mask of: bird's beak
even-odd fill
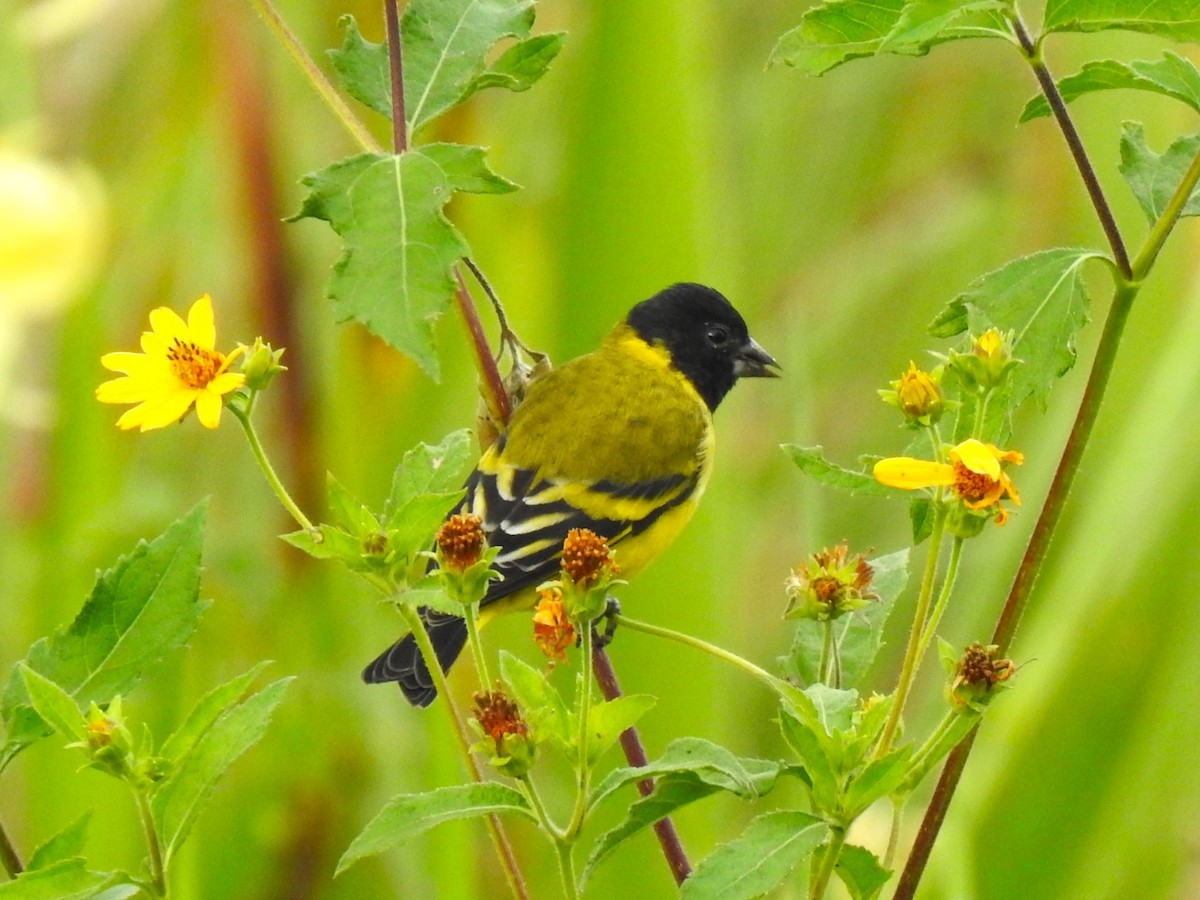
[[[757,342],[750,338],[748,344],[743,348],[734,361],[734,372],[737,377],[779,377],[779,365],[774,358],[761,347]]]

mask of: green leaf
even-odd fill
[[[1108,260],[1097,251],[1075,248],[1056,248],[1021,257],[976,280],[966,291],[958,295],[935,319],[929,330],[936,336],[947,337],[969,329],[976,336],[991,327],[1014,333],[1013,355],[1023,362],[1008,375],[1012,390],[1011,403],[1013,409],[1032,397],[1043,407],[1055,380],[1070,370],[1075,361],[1075,335],[1086,322],[1089,301],[1081,270],[1088,260]]]
[[[1179,41],[1200,41],[1200,3],[1195,0],[1048,0],[1044,13],[1043,32],[1093,32],[1112,29],[1119,29],[1152,34]]]
[[[190,751],[228,709],[243,698],[252,682],[270,665],[270,661],[263,661],[245,673],[208,692],[197,702],[181,725],[167,738],[158,752],[158,756],[173,762],[179,760]]]
[[[305,530],[290,533],[280,536],[284,541],[317,559],[335,559],[343,561],[353,570],[360,570],[366,568],[362,556],[363,548],[360,538],[332,525],[323,524],[316,526],[316,532]]]
[[[70,695],[60,686],[39,674],[22,663],[18,663],[19,670],[24,682],[26,692],[35,710],[42,720],[62,736],[75,741],[87,742],[87,728],[80,709]]]
[[[852,900],[873,900],[891,877],[891,870],[884,868],[875,854],[861,846],[845,844],[839,855],[835,871],[851,895]]]
[[[338,863],[335,876],[359,860],[399,845],[442,823],[458,819],[502,813],[518,813],[532,819],[536,818],[524,796],[515,789],[496,783],[470,783],[439,788],[430,792],[397,796],[373,819],[353,841]]]
[[[544,75],[562,45],[563,35],[544,35],[529,39],[536,11],[530,0],[410,0],[402,17],[405,82],[405,104],[410,134],[416,135],[430,121],[485,87],[500,87],[523,92]],[[518,38],[518,43],[506,49],[491,66],[487,62],[495,44],[506,37]]]
[[[1147,147],[1142,124],[1134,122],[1124,122],[1120,145],[1121,159],[1119,169],[1151,223],[1158,220],[1182,180],[1187,169],[1200,148],[1200,133],[1177,138],[1161,156]],[[1180,216],[1200,216],[1200,188],[1196,188],[1188,198]]]
[[[618,789],[630,783],[680,772],[690,772],[705,783],[745,798],[757,797],[756,779],[773,767],[777,773],[782,764],[751,758],[739,758],[727,749],[704,739],[692,737],[674,739],[659,758],[642,767],[624,767],[613,770],[595,787],[588,805],[593,808]]]
[[[519,708],[537,742],[552,740],[564,748],[571,743],[574,733],[572,722],[575,718],[568,710],[562,698],[543,671],[537,669],[505,650],[500,650],[500,666],[501,676],[517,701]]]
[[[582,876],[585,883],[591,876],[595,868],[619,846],[631,837],[682,807],[727,788],[703,777],[700,771],[684,770],[672,770],[656,777],[653,792],[632,804],[622,822],[598,838],[590,855]],[[746,799],[757,799],[772,790],[782,774],[797,774],[796,770],[775,762],[743,758],[738,766],[749,778],[752,793],[733,792]],[[645,778],[644,770],[636,770]]]
[[[195,820],[209,801],[217,783],[233,763],[263,736],[272,714],[293,678],[289,677],[274,682],[240,704],[226,709],[195,741],[191,747],[177,762],[168,778],[155,787],[151,800],[151,810],[163,847],[164,866],[168,865],[188,835]]]
[[[1121,89],[1135,89],[1172,97],[1185,103],[1200,113],[1200,70],[1189,60],[1168,50],[1161,61],[1136,61],[1128,63],[1110,59],[1087,62],[1078,73],[1059,80],[1057,86],[1064,101],[1069,103],[1080,96],[1099,91]],[[1024,122],[1038,117],[1050,115],[1051,111],[1045,96],[1039,93],[1026,104],[1019,121]]]
[[[421,442],[406,452],[393,474],[391,492],[385,507],[384,520],[390,522],[405,504],[421,495],[451,493],[461,488],[471,461],[472,453],[472,440],[469,432],[464,428],[447,435],[440,444],[431,446]]]
[[[603,753],[616,742],[622,732],[631,727],[656,704],[656,697],[646,694],[636,694],[623,696],[594,706],[588,712],[588,723],[587,764],[592,767]]]
[[[870,762],[850,783],[844,795],[843,807],[848,818],[854,819],[876,801],[891,794],[904,780],[907,773],[907,767],[912,754],[912,746],[906,745]]]
[[[910,502],[909,515],[912,532],[912,542],[914,546],[918,545],[931,535],[935,518],[936,511],[932,498],[925,496],[917,496]]]
[[[44,868],[51,865],[77,857],[82,857],[88,829],[93,812],[89,810],[37,847],[26,863],[26,872]]]
[[[700,862],[693,873],[681,886],[680,896],[684,900],[746,900],[762,896],[780,884],[826,837],[827,827],[823,821],[803,812],[786,810],[766,813],[754,819],[740,837],[719,847]]]
[[[857,493],[869,496],[894,497],[907,492],[882,485],[868,472],[857,472],[843,468],[827,460],[821,446],[807,447],[783,443],[782,448],[805,474],[822,484],[852,493]]]
[[[819,810],[831,812],[837,808],[839,799],[839,780],[828,751],[826,738],[820,725],[795,715],[785,707],[781,707],[780,722],[781,730],[786,743],[796,752],[809,778],[814,806]]]
[[[799,68],[811,75],[820,75],[850,60],[873,56],[882,52],[917,56],[926,54],[936,44],[952,40],[980,37],[1011,37],[1011,32],[1001,11],[1006,4],[989,0],[974,2],[954,0],[831,0],[809,9],[801,18],[800,25],[783,35],[772,52],[768,65],[781,64]]]
[[[854,688],[865,677],[882,645],[883,631],[896,599],[907,584],[909,550],[905,550],[870,560],[873,571],[872,590],[880,598],[863,608],[833,621],[834,637],[841,667],[841,686]],[[778,658],[781,667],[788,676],[806,685],[817,684],[826,623],[812,620],[797,620],[790,656]]]
[[[523,92],[543,76],[561,49],[565,35],[558,33],[529,37],[534,18],[534,4],[525,0],[413,0],[406,7],[401,23],[405,89],[405,112],[409,133],[414,135],[430,121],[482,89],[494,86]],[[388,47],[364,40],[352,15],[338,20],[345,30],[342,47],[329,52],[345,90],[361,102],[390,119],[392,112]],[[489,65],[488,59],[495,44],[507,37],[519,38]]]
[[[858,691],[851,689],[845,690],[834,688],[818,683],[804,689],[804,693],[811,701],[820,725],[829,736],[838,731],[848,731],[852,726],[853,714],[858,705],[859,698]]]
[[[451,269],[456,261],[470,252],[465,240],[442,212],[453,191],[440,166],[417,151],[400,155],[362,154],[340,161],[301,180],[310,193],[295,218],[311,217],[325,220],[344,241],[344,250],[327,288],[340,321],[355,319],[395,348],[413,358],[431,378],[438,379],[440,371],[433,339],[433,323],[445,310],[456,288]]]
[[[381,526],[378,520],[366,505],[353,496],[331,473],[326,473],[327,497],[331,515],[335,522],[351,534],[361,536],[365,534],[378,532]]]
[[[92,701],[106,703],[115,695],[126,693],[139,682],[147,668],[188,641],[208,603],[199,601],[199,576],[206,504],[202,503],[151,542],[140,542],[133,551],[99,576],[93,591],[70,626],[34,643],[23,662],[32,670],[60,686],[79,707]],[[19,666],[14,666],[0,701],[0,712],[7,730],[7,742],[0,754],[0,769],[27,745],[50,732],[47,725],[30,704]]]
[[[962,741],[979,722],[982,714],[968,707],[958,713],[948,728],[939,729],[937,739],[932,745],[925,747],[906,775],[895,788],[893,794],[904,795],[910,793],[917,788],[930,771]]]
[[[130,882],[130,876],[122,872],[95,872],[87,870],[85,861],[79,857],[60,861],[39,869],[26,871],[14,880],[0,884],[0,900],[86,900],[102,893],[104,900],[120,900],[137,895],[140,889]]]
[[[484,194],[498,194],[511,192],[519,189],[519,185],[495,173],[486,162],[486,149],[482,147],[450,143],[435,143],[419,146],[418,151],[436,163],[442,170],[451,188],[456,191]]]

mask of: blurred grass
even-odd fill
[[[20,45],[8,30],[30,4],[0,3],[1,84],[8,131],[34,111],[49,156],[89,163],[108,187],[110,232],[105,265],[62,318],[25,325],[7,382],[47,393],[52,417],[10,416],[0,437],[1,664],[76,612],[95,571],[211,494],[204,593],[217,599],[188,653],[164,665],[127,702],[162,736],[200,692],[266,658],[299,678],[266,740],[237,765],[184,854],[179,898],[495,897],[504,891],[481,828],[453,825],[331,880],[332,865],[358,829],[392,794],[460,780],[443,715],[409,710],[394,691],[362,686],[358,669],[400,631],[396,617],[347,574],[308,564],[272,536],[288,527],[233,429],[201,434],[195,422],[142,437],[118,432],[92,397],[101,352],[131,346],[150,308],[214,294],[222,344],[287,325],[292,388],[262,404],[267,439],[302,495],[319,498],[325,468],[362,497],[380,501],[403,449],[474,421],[473,375],[454,314],[438,326],[447,377],[438,386],[357,327],[334,328],[321,286],[339,248],[321,224],[272,225],[299,206],[299,176],[355,149],[242,3],[102,4],[104,14],[51,44]],[[452,211],[524,337],[561,360],[588,349],[632,303],[674,279],[706,280],[728,293],[784,368],[784,381],[742,385],[718,413],[718,468],[699,515],[673,550],[624,594],[634,614],[693,632],[766,664],[787,648],[780,583],[792,561],[842,538],[884,553],[907,542],[904,506],[835,495],[803,481],[776,445],[822,443],[835,459],[898,451],[907,440],[873,392],[931,345],[922,330],[940,306],[977,275],[1024,251],[1102,240],[1058,134],[1048,122],[1012,125],[1034,82],[999,42],[944,46],[926,60],[885,59],[855,64],[819,80],[762,67],[774,40],[802,11],[790,2],[542,2],[540,27],[571,31],[568,47],[545,82],[524,96],[487,92],[443,125],[441,136],[491,144],[494,167],[526,187],[506,198],[461,198]],[[923,897],[1194,897],[1200,797],[1195,767],[1199,628],[1195,561],[1198,296],[1195,225],[1183,223],[1135,310],[1097,435],[1013,653],[1025,668],[987,723],[935,854]],[[746,754],[782,755],[768,697],[741,677],[677,647],[626,633],[611,651],[626,688],[662,698],[643,728],[652,755],[679,734],[700,734]],[[29,750],[4,776],[0,814],[25,852],[88,805],[100,810],[88,848],[98,865],[135,865],[142,852],[128,798],[49,741]],[[957,644],[987,635],[1038,508],[1084,381],[1082,369],[1064,379],[1045,414],[1023,415],[1017,438],[1029,461],[1018,476],[1026,504],[1010,524],[973,542],[944,631]],[[1132,246],[1146,226],[1115,171],[1120,119],[1137,116],[1158,148],[1193,123],[1167,101],[1117,93],[1072,107]],[[671,883],[649,836],[633,843],[596,876],[592,896],[669,896]],[[733,834],[754,810],[714,798],[678,817],[694,859]],[[1159,45],[1141,37],[1105,36],[1054,41],[1049,63],[1064,75],[1091,55],[1158,56]],[[339,43],[335,11],[284,1],[280,9],[313,52]],[[555,863],[524,823],[511,826],[535,896],[556,895]],[[918,734],[937,716],[941,690],[931,664],[909,728]],[[875,686],[888,690],[911,594],[902,604]],[[248,133],[235,117],[248,89],[266,111]],[[375,3],[347,2],[371,38],[382,34]],[[497,645],[526,647],[524,624],[497,624]],[[277,227],[280,251],[266,259],[256,242]],[[267,170],[246,167],[249,146],[266,152]],[[265,271],[285,283],[284,297],[263,289]],[[1085,366],[1097,335],[1093,325],[1080,342]],[[274,212],[264,221],[250,205],[266,196]],[[462,665],[454,681],[467,695],[471,673]],[[1094,319],[1107,308],[1098,280]]]

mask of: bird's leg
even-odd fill
[[[617,618],[621,612],[620,602],[614,597],[610,594],[606,598],[606,607],[603,617],[605,624],[603,631],[594,628],[594,646],[598,649],[602,649],[608,646],[615,634],[617,626]]]

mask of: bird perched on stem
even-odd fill
[[[480,606],[481,625],[500,612],[533,606],[536,586],[557,573],[564,539],[570,529],[588,528],[617,548],[622,577],[632,577],[669,546],[693,514],[712,470],[714,439],[711,414],[740,377],[777,377],[777,362],[751,338],[740,314],[719,291],[697,284],[681,282],[638,304],[610,331],[599,348],[535,379],[499,440],[486,450],[468,481],[460,512],[480,517],[489,546],[500,548],[493,565],[503,577],[492,583]],[[391,646],[362,672],[366,683],[398,682],[410,703],[427,707],[437,694],[415,639],[410,634]],[[467,643],[467,628],[463,618],[423,608],[422,614],[440,664],[447,671]]]

